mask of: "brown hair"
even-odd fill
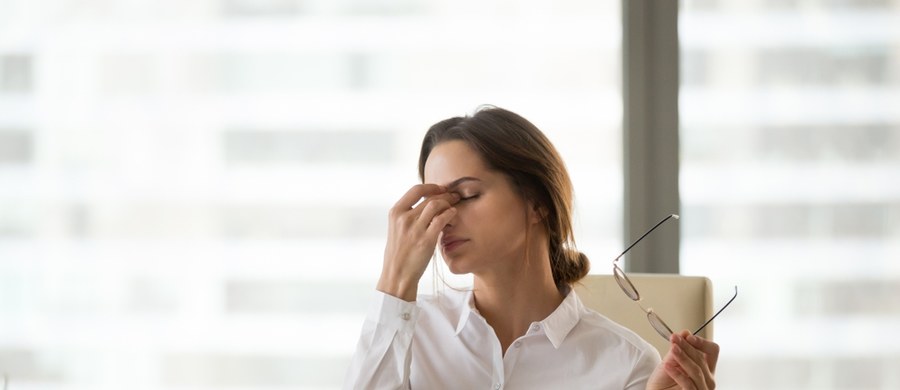
[[[452,140],[463,140],[481,156],[489,168],[507,175],[526,200],[531,201],[543,214],[543,222],[549,237],[550,261],[555,284],[561,289],[572,285],[588,273],[590,266],[588,258],[575,249],[572,227],[572,203],[573,193],[571,181],[561,157],[547,137],[534,125],[524,118],[510,111],[495,107],[485,107],[478,110],[471,116],[450,118],[437,123],[428,130],[423,141],[419,159],[419,176],[424,182],[424,168],[431,151],[439,143]]]

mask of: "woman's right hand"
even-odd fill
[[[454,192],[448,192],[446,187],[435,184],[420,184],[412,187],[390,210],[388,236],[384,257],[382,273],[378,283],[377,289],[382,292],[410,302],[416,299],[418,284],[435,249],[440,233],[456,214],[457,210],[453,207],[459,200],[459,195]]]

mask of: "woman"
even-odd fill
[[[377,299],[367,318],[344,388],[509,389],[711,389],[715,387],[713,375],[718,355],[718,345],[684,332],[671,336],[672,349],[662,360],[655,349],[635,334],[582,305],[571,286],[589,272],[588,258],[575,250],[572,233],[572,186],[561,158],[544,134],[524,118],[501,108],[485,108],[468,117],[455,117],[435,124],[427,131],[420,154],[419,175],[424,184],[414,186],[391,208],[389,231]],[[438,244],[443,258],[453,274],[473,273],[475,286],[469,291],[453,290],[433,296],[418,296],[417,286]]]

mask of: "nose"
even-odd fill
[[[452,230],[458,217],[459,210],[458,212],[457,210],[457,215],[453,216],[446,224],[441,231],[443,232],[441,233],[446,233]]]

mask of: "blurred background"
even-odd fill
[[[420,137],[431,124],[489,103],[513,110],[543,129],[565,157],[575,183],[579,248],[594,260],[594,273],[609,273],[606,263],[622,250],[622,15],[619,1],[201,0],[187,2],[170,0],[0,0],[0,375],[8,376],[8,389],[339,389],[380,269],[388,208],[415,182]],[[723,347],[717,381],[726,389],[900,389],[900,301],[900,16],[900,0],[684,0],[680,8],[681,273],[711,277],[720,303],[739,284],[742,295],[716,323],[716,339]]]

